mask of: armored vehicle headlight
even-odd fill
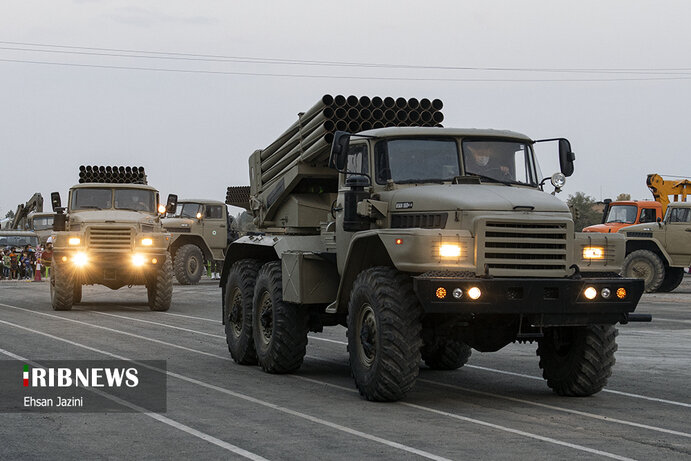
[[[68,240],[68,244],[72,246],[75,246],[80,244],[81,242],[80,238],[78,237],[70,237]]]
[[[554,173],[551,177],[551,181],[552,185],[556,188],[561,188],[565,185],[566,179],[565,175],[562,173]]]
[[[73,262],[75,266],[81,267],[85,265],[88,261],[87,254],[83,252],[76,252],[72,258],[72,262]]]
[[[583,259],[604,259],[604,247],[583,247]]]
[[[461,253],[461,247],[456,244],[442,244],[439,249],[439,254],[441,257],[456,258],[460,257]]]
[[[149,246],[153,245],[153,239],[151,238],[144,238],[141,240],[141,244],[144,246]]]
[[[141,254],[134,254],[132,257],[132,264],[135,266],[142,266],[146,263],[146,258]]]
[[[596,298],[598,293],[598,292],[595,287],[589,286],[584,291],[584,295],[587,299],[592,300]]]

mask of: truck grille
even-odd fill
[[[478,234],[484,237],[484,247],[478,247],[478,261],[481,269],[486,265],[492,275],[529,277],[534,276],[565,276],[567,267],[567,257],[571,243],[569,226],[567,222],[552,222],[548,223],[532,222],[506,222],[488,221],[481,224],[481,232]],[[482,241],[478,241],[478,245],[482,245]]]
[[[97,227],[91,227],[88,232],[88,248],[92,250],[130,250],[132,247],[132,229],[128,227],[105,227],[101,228]]]
[[[170,227],[165,229],[166,232],[175,233],[190,233],[192,230],[188,227]]]
[[[400,214],[392,214],[391,221],[391,228],[415,228],[438,229],[445,229],[448,216],[448,213],[432,213],[410,214],[398,213]]]

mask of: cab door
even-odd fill
[[[345,185],[346,174],[339,174],[339,187],[338,196],[336,202],[332,208],[332,213],[335,218],[336,227],[337,264],[339,273],[342,273],[345,266],[348,248],[353,236],[354,232],[346,232],[343,228],[344,214],[343,212],[345,193],[348,189]],[[370,159],[367,142],[354,143],[349,146],[348,155],[348,161],[346,171],[352,173],[369,175],[370,169]]]
[[[666,242],[666,248],[672,259],[672,264],[686,266],[691,265],[691,208],[687,207],[670,207],[668,210],[668,216],[665,224]]]
[[[223,259],[223,252],[226,246],[227,240],[227,228],[226,215],[224,212],[225,205],[210,205],[208,204],[204,206],[203,215],[203,235],[205,240],[209,246],[215,259]]]

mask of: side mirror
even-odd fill
[[[166,213],[168,213],[172,214],[175,212],[177,205],[178,198],[177,195],[173,194],[169,194],[167,199],[166,208]]]
[[[559,141],[559,154],[560,168],[562,173],[567,177],[572,175],[574,171],[574,166],[575,154],[571,150],[571,146],[569,141],[562,137]]]
[[[347,155],[349,147],[350,133],[342,131],[335,131],[330,155],[329,166],[339,171],[343,171],[346,167],[347,163]]]
[[[662,228],[662,219],[661,217],[657,217],[656,221],[658,225],[659,228]]]
[[[51,195],[51,199],[52,209],[55,213],[57,211],[56,209],[62,207],[61,202],[61,198],[59,192],[52,192]]]

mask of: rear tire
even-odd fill
[[[225,289],[225,331],[229,352],[236,363],[249,365],[257,363],[257,356],[252,331],[253,296],[258,272],[261,266],[261,262],[253,259],[244,259],[234,263],[229,271]]]
[[[429,368],[437,370],[455,370],[466,364],[472,353],[472,348],[465,343],[448,338],[436,338],[429,344],[422,345],[421,353],[422,359]]]
[[[665,278],[665,267],[660,257],[651,251],[647,250],[636,250],[627,255],[624,262],[622,270],[623,276],[629,278],[638,278],[644,280],[645,288],[645,292],[653,292],[657,291]]]
[[[304,306],[283,301],[282,294],[282,274],[280,261],[273,261],[263,265],[258,273],[253,297],[253,334],[258,363],[265,372],[272,373],[290,373],[299,369],[306,353],[309,313]]]
[[[147,287],[148,302],[149,306],[152,311],[167,311],[170,307],[173,289],[173,273],[171,259],[169,254],[167,254],[164,263],[156,269],[155,273],[148,282]]]
[[[357,387],[361,395],[368,400],[377,401],[395,401],[403,398],[414,385],[418,374],[421,357],[421,310],[410,277],[390,267],[374,267],[361,272],[356,279],[351,291],[347,323],[348,346],[351,370]]]
[[[50,285],[51,303],[53,310],[60,311],[66,311],[71,310],[73,304],[74,288],[74,277],[71,268],[64,266],[66,265],[53,264],[51,272]]]
[[[685,272],[683,268],[675,267],[667,267],[666,270],[666,274],[664,279],[661,285],[657,290],[659,292],[670,292],[677,288],[682,282],[684,277]]]
[[[195,285],[200,281],[204,268],[204,260],[202,252],[199,247],[193,244],[185,244],[179,248],[175,254],[174,266],[175,276],[179,283],[183,285]]]
[[[547,380],[547,384],[556,394],[564,396],[587,396],[597,393],[605,387],[615,361],[614,353],[617,349],[616,338],[618,331],[613,325],[589,325],[587,326],[561,327],[544,328],[544,337],[538,340],[537,354],[540,358],[539,366],[543,371],[543,377]]]

